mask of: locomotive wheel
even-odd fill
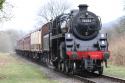
[[[68,73],[69,73],[69,68],[67,64],[65,66],[65,72]]]
[[[64,72],[65,68],[65,67],[64,63],[61,63],[61,71]]]
[[[61,71],[61,65],[62,64],[58,63],[58,70]]]
[[[101,75],[103,74],[103,67],[100,67],[98,70],[98,74]]]
[[[60,45],[60,57],[62,60],[66,58],[67,56],[66,57],[66,52],[65,43],[63,41]]]
[[[75,75],[76,73],[76,63],[75,62],[73,63],[72,74]]]

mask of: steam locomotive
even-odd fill
[[[16,53],[24,56],[41,62],[45,64],[50,64],[54,66],[57,69],[63,72],[68,73],[76,74],[76,73],[84,71],[93,72],[97,71],[99,75],[103,74],[103,62],[106,62],[110,55],[108,48],[107,34],[100,33],[101,27],[101,19],[93,13],[87,10],[88,6],[86,4],[83,4],[79,5],[79,10],[73,10],[68,14],[62,14],[58,16],[53,20],[52,20],[44,25],[38,30],[34,31],[18,41],[17,42]]]

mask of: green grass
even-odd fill
[[[27,63],[29,62],[18,60],[19,58],[18,59],[14,57],[9,55],[10,54],[0,54],[0,83],[55,83],[55,81],[49,80],[43,73],[40,69],[40,68],[35,65],[31,64]]]
[[[40,69],[37,65],[31,64],[28,62],[22,59],[18,58],[14,55],[12,56],[8,53],[0,53],[0,83],[57,83],[57,81],[49,80],[46,76]],[[104,74],[118,77],[123,78],[125,79],[125,67],[121,66],[119,66],[109,65],[109,67],[104,69]]]
[[[104,74],[114,76],[125,79],[125,67],[123,66],[121,66],[109,65],[109,67],[104,69]]]

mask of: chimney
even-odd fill
[[[79,7],[79,11],[87,11],[88,5],[86,4],[81,4],[77,7]]]

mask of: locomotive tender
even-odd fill
[[[51,64],[57,69],[63,72],[75,74],[79,72],[85,71],[92,72],[99,71],[97,72],[101,75],[103,72],[103,62],[107,61],[107,58],[108,60],[110,53],[109,55],[108,47],[107,34],[100,33],[101,27],[101,22],[100,18],[93,13],[87,10],[88,6],[86,4],[83,4],[79,5],[79,10],[73,10],[68,14],[62,14],[58,16],[52,21],[49,22],[44,25],[40,29],[33,32],[29,34],[28,35],[17,42],[16,53],[27,57],[42,62],[46,64]]]

